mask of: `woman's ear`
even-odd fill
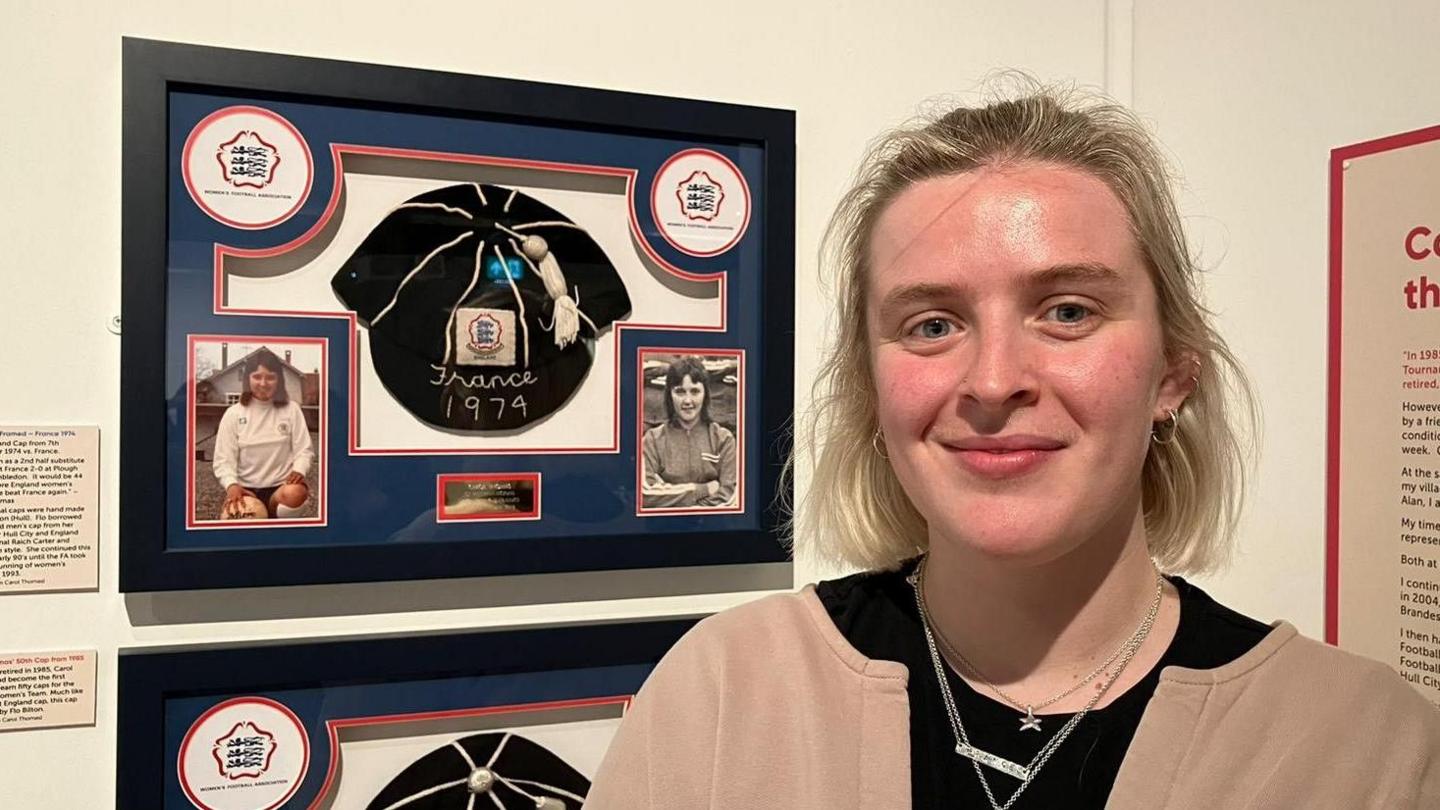
[[[1153,421],[1162,421],[1168,418],[1171,411],[1179,411],[1188,397],[1198,388],[1202,367],[1200,359],[1193,351],[1184,350],[1174,354],[1168,361],[1165,373],[1161,380],[1157,393],[1156,410],[1153,416]]]

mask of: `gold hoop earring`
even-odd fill
[[[1153,443],[1159,445],[1168,445],[1174,441],[1178,428],[1178,413],[1176,409],[1167,409],[1169,415],[1167,420],[1152,425],[1150,438]],[[1168,431],[1163,429],[1166,424],[1170,425]]]
[[[888,461],[888,454],[882,447],[880,443],[882,439],[882,432],[878,427],[872,436],[872,447],[877,455],[881,458]]]

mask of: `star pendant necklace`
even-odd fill
[[[1157,615],[1163,592],[1163,579],[1157,571],[1154,596],[1148,611],[1132,634],[1111,653],[1108,658],[1087,675],[1066,689],[1040,702],[1023,702],[1013,697],[989,679],[952,644],[939,628],[935,628],[935,635],[940,646],[947,655],[989,690],[1018,711],[1023,710],[1023,715],[1020,719],[1019,731],[1042,731],[1040,718],[1035,715],[1035,710],[1042,710],[1068,697],[1109,671],[1112,665],[1130,648],[1147,634]]]
[[[947,716],[956,740],[955,753],[969,759],[992,810],[1009,810],[1026,790],[1053,754],[1117,681],[1147,637],[1158,613],[1159,601],[1155,601],[1136,635],[1132,636],[1122,650],[1116,670],[1098,682],[1096,691],[1082,710],[1071,717],[1050,740],[1046,742],[1027,765],[1015,762],[980,748],[972,742],[961,718],[949,684],[924,595],[924,559],[907,579],[913,589],[925,639]],[[1006,801],[1000,802],[982,769],[982,765],[1021,781]]]

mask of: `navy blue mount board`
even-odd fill
[[[499,716],[491,725],[519,725],[515,717],[563,718],[567,706],[604,705],[615,719],[665,652],[696,620],[686,618],[606,624],[198,650],[124,651],[119,656],[117,806],[121,810],[188,810],[179,754],[203,717],[229,702],[255,701],[283,707],[308,745],[309,764],[280,807],[309,808],[343,777],[334,728],[397,728],[410,735],[456,732],[457,724]],[[197,742],[203,760],[214,741],[207,736]],[[279,730],[262,721],[257,724],[272,735]],[[242,786],[257,779],[237,777],[234,784]]]
[[[128,39],[123,44],[121,498],[121,591],[153,591],[784,562],[781,534],[786,428],[793,409],[794,115],[790,111],[429,71]],[[220,431],[236,414],[249,358],[278,357],[312,436],[306,508],[251,522],[220,520]],[[726,504],[651,508],[641,436],[664,418],[664,365],[682,354],[704,359],[714,419],[737,437],[735,494]],[[569,358],[554,380],[542,380],[550,357]],[[677,225],[664,206],[678,200],[688,220]],[[248,124],[275,121],[281,140]],[[578,312],[568,333],[558,326],[565,311]],[[654,481],[655,488],[683,489],[692,484]],[[396,232],[420,235],[398,248]],[[455,202],[474,190],[474,205]]]

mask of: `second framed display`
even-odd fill
[[[691,618],[611,624],[223,649],[121,653],[119,669],[117,808],[124,810],[475,810],[480,808],[578,810],[629,703],[659,659],[694,622]]]
[[[777,503],[793,394],[794,121],[791,112],[369,65],[130,40],[125,41],[122,589],[129,591],[491,575],[783,561]]]

